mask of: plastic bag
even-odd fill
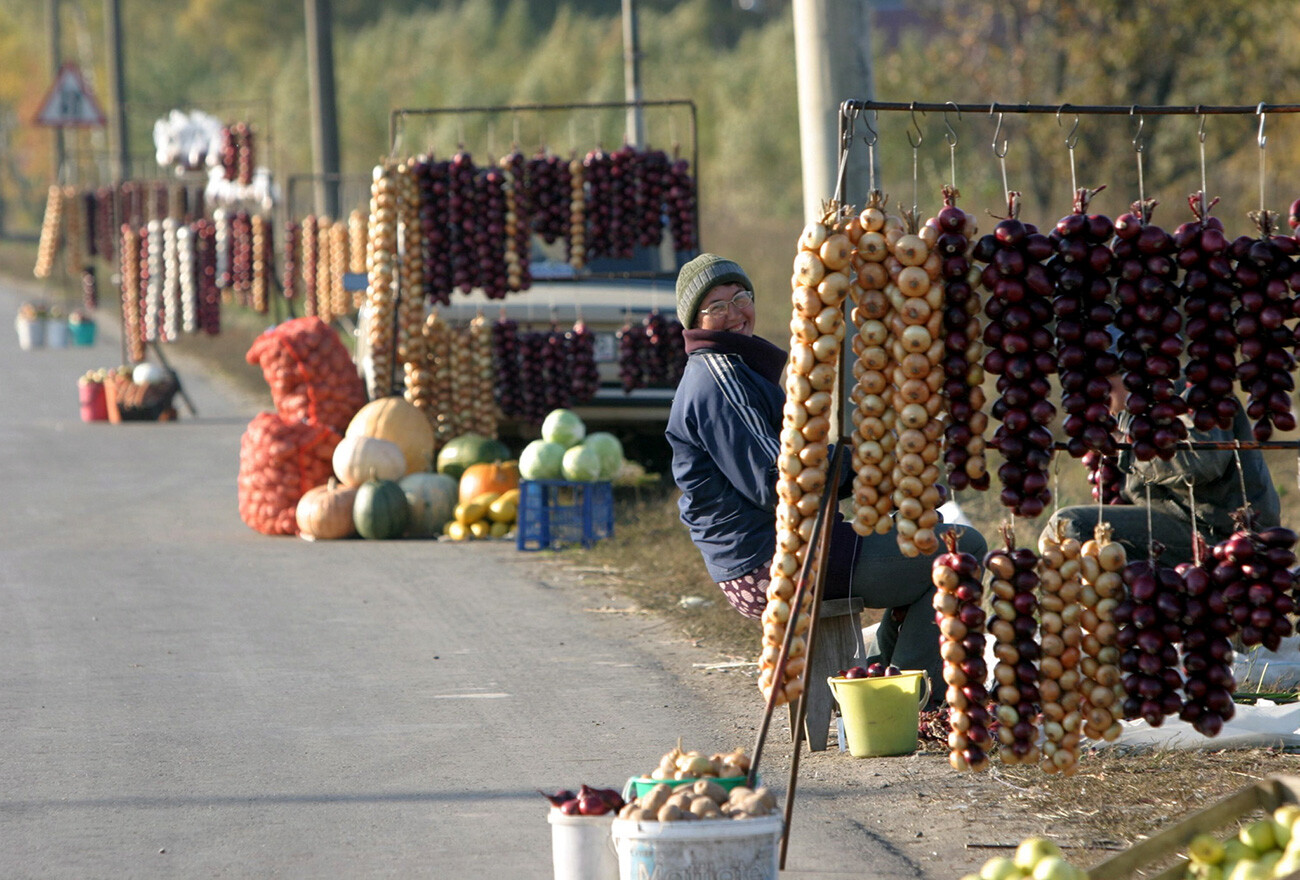
[[[327,426],[342,434],[355,414],[367,401],[366,389],[348,351],[332,328],[316,317],[304,317],[286,321],[264,332],[250,348],[246,356],[248,363],[260,366],[270,389],[277,412],[289,419]]]
[[[342,438],[330,427],[289,419],[277,413],[263,412],[251,421],[241,440],[238,492],[239,513],[244,523],[254,530],[266,535],[296,535],[299,531],[296,519],[296,507],[301,497],[312,488],[326,483],[333,472],[332,459],[334,450]]]

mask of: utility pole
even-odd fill
[[[60,0],[45,0],[48,45],[52,74],[57,78],[62,64],[61,45]],[[53,129],[53,148],[54,180],[61,183],[65,159],[65,146],[63,128],[56,125]]]
[[[339,170],[339,154],[332,41],[332,13],[330,0],[304,0],[313,154],[313,171],[316,176],[315,191],[315,209],[318,215],[339,218],[339,198],[337,177]]]
[[[105,0],[105,15],[107,34],[107,46],[109,97],[112,108],[109,129],[110,152],[112,156],[113,182],[117,184],[129,178],[131,173],[128,128],[126,114],[124,66],[120,0]]]
[[[622,0],[624,55],[625,100],[632,105],[627,109],[626,138],[632,146],[643,147],[645,138],[643,108],[637,105],[642,99],[639,62],[640,58],[636,0]]]
[[[838,122],[840,105],[847,99],[870,99],[874,96],[871,59],[871,5],[869,0],[794,0],[793,6],[804,212],[806,221],[820,219],[821,204],[835,194],[839,170]],[[843,200],[850,203],[863,201],[869,171],[864,149],[850,151]]]

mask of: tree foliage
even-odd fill
[[[876,32],[874,83],[880,100],[1018,104],[1249,104],[1284,101],[1300,77],[1292,46],[1300,30],[1288,0],[1225,4],[1209,0],[963,0],[916,0],[910,26]],[[389,150],[390,114],[396,109],[621,100],[623,95],[621,5],[610,0],[333,0],[338,113],[344,173],[361,177]],[[692,99],[697,103],[701,185],[706,218],[755,218],[796,227],[802,214],[791,4],[769,0],[760,16],[719,0],[640,0],[642,75],[645,99]],[[231,121],[244,117],[265,135],[263,158],[282,180],[311,168],[302,0],[133,0],[123,6],[130,131],[138,170],[149,175],[152,122],[171,108],[201,108]],[[1004,115],[1007,186],[1025,193],[1025,218],[1044,223],[1068,210],[1074,186],[1108,185],[1093,207],[1118,214],[1138,195],[1137,160],[1132,141],[1140,120],[1120,116],[1080,118],[1073,158],[1064,143],[1074,118],[1065,110],[1059,118]],[[996,115],[918,115],[915,200],[907,114],[884,114],[876,121],[882,187],[900,204],[917,203],[923,213],[937,208],[939,187],[955,175],[966,208],[980,212],[1005,208],[1001,163],[989,151]],[[48,132],[28,126],[25,115],[45,88],[41,5],[7,4],[0,12],[0,135],[6,154],[0,168],[0,196],[33,199],[27,216],[34,217],[50,173]],[[565,153],[618,145],[623,129],[622,113],[404,117],[397,151],[447,153],[463,145],[477,154],[502,154],[513,144]],[[1171,225],[1182,218],[1184,196],[1201,185],[1197,119],[1151,117],[1141,120],[1145,192],[1171,203],[1159,219]],[[1259,205],[1258,119],[1226,116],[1205,119],[1206,177],[1211,194],[1224,196],[1220,216],[1237,219]],[[1266,193],[1274,210],[1288,204],[1300,150],[1300,120],[1268,118]],[[102,3],[90,3],[65,22],[64,52],[82,65],[103,97]],[[647,113],[648,138],[653,146],[689,148],[692,132],[688,113]],[[945,139],[945,121],[959,142],[951,151]],[[104,164],[91,162],[82,174],[96,176]]]

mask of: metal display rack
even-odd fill
[[[1257,142],[1261,151],[1261,179],[1265,144],[1265,124],[1268,114],[1300,113],[1300,104],[1210,105],[1099,105],[1008,103],[975,104],[951,102],[887,102],[848,99],[840,105],[838,170],[834,203],[845,203],[847,157],[858,138],[855,130],[861,121],[871,133],[861,140],[873,150],[879,137],[866,118],[867,114],[910,112],[918,136],[917,112],[986,114],[997,119],[992,144],[994,156],[1004,161],[1007,141],[999,142],[1004,114],[1054,115],[1060,123],[1064,117],[1073,116],[1076,124],[1066,137],[1072,151],[1080,116],[1131,116],[1140,122],[1143,116],[1192,116],[1202,118],[1199,139],[1204,144],[1204,118],[1213,115],[1258,116]],[[818,618],[824,590],[825,564],[829,547],[829,497],[835,493],[825,492],[815,518],[806,556],[799,572],[791,608],[799,609],[806,596],[811,595],[810,624],[806,635],[805,670],[813,669]],[[806,719],[808,687],[804,686],[791,717],[793,748],[784,813],[784,825],[780,848],[780,866],[784,870]],[[793,640],[793,614],[776,662],[774,680],[778,683],[767,700],[753,755],[749,784],[756,785],[759,765]],[[1239,441],[1181,440],[1176,446],[1180,450],[1300,449],[1300,440],[1274,440],[1262,441]],[[850,440],[845,429],[844,396],[838,397],[840,434],[828,467],[828,486],[834,486],[844,465],[842,451]],[[840,357],[840,389],[848,377],[848,357]],[[955,148],[956,141],[945,114],[949,146]],[[908,129],[908,140],[914,151],[920,142]],[[1054,443],[1054,451],[1065,450],[1065,443]],[[1131,448],[1129,443],[1117,443],[1119,449]],[[1140,155],[1141,147],[1136,138],[1134,144]]]

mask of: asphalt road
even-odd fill
[[[757,718],[750,684],[743,714],[682,682],[694,656],[656,621],[633,613],[565,567],[502,543],[308,541],[260,536],[241,523],[236,502],[239,438],[260,404],[184,360],[175,363],[198,412],[174,423],[84,424],[79,417],[75,379],[87,369],[116,365],[121,351],[110,327],[95,347],[22,351],[8,326],[0,342],[2,503],[0,513],[0,877],[324,877],[551,878],[551,830],[537,788],[613,785],[650,768],[678,736],[707,749],[751,744]],[[823,811],[814,779],[785,877],[861,876],[879,846],[840,820],[853,808]],[[0,280],[0,314],[13,315],[26,288]],[[772,739],[772,777],[780,778],[785,731]],[[923,876],[906,864],[890,877]]]

